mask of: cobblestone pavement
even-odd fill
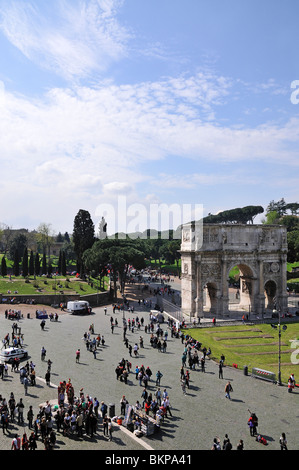
[[[22,396],[25,406],[25,417],[30,403],[36,413],[40,404],[47,400],[57,400],[57,386],[60,381],[71,379],[77,396],[81,387],[87,393],[108,404],[115,404],[116,414],[120,414],[120,399],[124,394],[132,405],[141,400],[142,389],[135,378],[134,369],[136,365],[150,366],[154,377],[158,369],[162,372],[161,389],[167,388],[170,399],[172,416],[165,419],[160,433],[139,439],[117,427],[111,443],[104,438],[100,424],[93,440],[85,435],[83,439],[64,437],[58,433],[56,449],[67,450],[110,450],[125,451],[151,449],[162,451],[173,450],[209,450],[216,435],[222,440],[228,434],[235,450],[238,441],[243,438],[245,450],[278,450],[280,433],[285,431],[290,449],[299,449],[298,431],[299,427],[299,393],[288,394],[286,386],[279,386],[244,375],[242,371],[231,368],[224,368],[224,379],[218,379],[218,365],[210,359],[204,373],[199,370],[191,371],[190,387],[184,396],[180,386],[180,372],[183,347],[179,339],[168,338],[167,353],[161,353],[150,347],[149,334],[144,333],[144,328],[133,333],[128,331],[127,336],[132,345],[139,340],[140,334],[144,339],[144,348],[140,350],[139,357],[131,359],[132,368],[127,385],[116,380],[115,367],[121,358],[129,359],[129,353],[123,342],[122,327],[122,313],[118,312],[112,315],[112,307],[108,305],[108,311],[106,316],[103,307],[95,309],[91,316],[75,316],[59,313],[59,322],[46,321],[46,328],[42,332],[39,320],[34,318],[28,319],[23,311],[24,317],[19,323],[24,335],[24,344],[29,352],[29,359],[36,363],[37,387],[29,387],[26,397],[18,373],[9,371],[9,376],[0,382],[0,393],[7,398],[12,390],[17,400]],[[105,336],[106,344],[99,349],[96,358],[86,348],[82,339],[84,332],[87,332],[91,323],[94,323],[95,332]],[[269,442],[265,447],[250,436],[247,421],[249,417],[249,410],[254,411],[259,419],[259,431]],[[21,434],[28,431],[26,419],[24,426],[14,424],[9,427],[10,435],[4,435],[0,428],[0,450],[9,450],[14,432]],[[42,345],[47,349],[46,359],[53,361],[50,387],[45,384],[46,362],[41,362],[40,353]],[[0,334],[2,339],[11,329],[12,322],[0,315]],[[133,314],[125,313],[125,318],[143,316],[147,324],[149,316],[147,311],[142,307]],[[225,398],[224,387],[229,379],[234,389],[230,400]],[[119,321],[112,334],[110,327],[110,315]],[[75,350],[81,348],[81,356],[79,365],[75,360]],[[154,392],[156,387],[152,379],[148,390]],[[39,441],[38,448],[44,448]]]

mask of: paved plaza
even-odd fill
[[[115,427],[113,442],[109,442],[103,435],[101,421],[94,437],[67,437],[57,434],[56,450],[102,450],[109,451],[156,450],[161,452],[184,450],[210,450],[214,437],[219,436],[221,442],[227,433],[235,450],[240,438],[244,441],[244,450],[279,450],[279,438],[282,432],[286,433],[289,448],[299,450],[298,432],[299,426],[299,391],[289,394],[285,386],[280,386],[244,375],[242,371],[225,366],[223,379],[218,378],[218,364],[211,360],[206,360],[206,370],[203,374],[199,369],[191,372],[188,393],[183,395],[180,384],[180,372],[183,347],[180,339],[168,337],[167,353],[161,353],[151,347],[149,334],[143,330],[127,331],[128,340],[133,346],[143,335],[144,345],[137,358],[130,358],[128,350],[124,344],[122,327],[123,313],[118,311],[113,313],[112,306],[107,306],[107,316],[103,307],[96,308],[90,316],[75,316],[57,311],[59,315],[58,323],[47,320],[44,332],[40,326],[40,320],[27,317],[26,307],[22,307],[23,318],[19,322],[24,339],[24,345],[29,353],[29,359],[36,365],[37,385],[29,388],[26,396],[18,373],[9,371],[9,376],[0,382],[0,394],[7,399],[13,390],[16,400],[22,397],[25,405],[25,425],[12,424],[9,428],[10,434],[4,436],[0,428],[0,450],[9,450],[14,433],[21,435],[25,432],[29,433],[26,417],[29,405],[33,405],[35,415],[41,403],[57,399],[57,386],[61,381],[71,379],[77,397],[81,388],[88,394],[107,404],[115,404],[116,414],[120,415],[120,400],[123,394],[133,406],[137,400],[142,401],[141,394],[143,389],[135,378],[135,365],[149,366],[154,374],[148,388],[153,394],[156,389],[154,378],[158,369],[162,372],[161,389],[167,389],[170,399],[172,416],[165,419],[160,432],[152,436],[137,438],[127,430]],[[100,347],[95,358],[92,352],[87,350],[82,337],[92,323],[96,334],[104,335],[106,343],[104,347]],[[268,445],[264,446],[251,437],[247,423],[249,416],[249,410],[256,413],[259,419],[259,432],[267,439]],[[132,362],[132,370],[127,384],[116,380],[115,368],[122,357]],[[47,366],[41,359],[40,352],[43,346],[47,352],[46,358],[52,361],[51,385],[47,386],[44,379]],[[146,325],[149,320],[149,309],[136,304],[134,314],[125,311],[125,319],[143,316]],[[0,314],[0,330],[1,338],[12,331],[12,322]],[[225,397],[224,388],[228,379],[234,388],[230,400]],[[119,322],[111,333],[110,316]],[[77,347],[81,349],[80,363],[76,363],[75,354]],[[44,446],[38,441],[38,449]],[[166,329],[167,325],[163,323],[162,328]],[[47,308],[48,313],[55,310]]]

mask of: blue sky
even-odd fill
[[[101,218],[103,204],[112,205],[117,213],[119,196],[126,196],[128,205],[141,204],[148,208],[153,204],[195,204],[203,206],[203,215],[246,205],[261,205],[266,208],[269,202],[284,197],[287,202],[298,202],[299,105],[291,101],[293,81],[299,80],[298,25],[299,3],[295,0],[278,1],[234,0],[68,0],[0,0],[0,116],[1,200],[0,223],[16,228],[36,229],[41,222],[51,224],[54,232],[72,231],[74,218],[79,209],[89,210],[96,227]]]

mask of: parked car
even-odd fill
[[[0,361],[3,362],[12,362],[15,358],[24,359],[22,358],[27,358],[28,354],[28,351],[22,348],[18,348],[10,347],[0,351]]]

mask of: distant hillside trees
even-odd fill
[[[287,229],[287,234],[288,250],[287,261],[291,263],[295,262],[299,260],[299,203],[286,203],[283,197],[280,200],[276,202],[272,200],[267,207],[266,212],[266,218],[264,221],[265,224],[273,224],[284,225]],[[289,210],[291,214],[287,214]]]
[[[278,215],[278,217],[281,217],[287,214],[287,211],[291,211],[291,215],[298,215],[299,213],[299,205],[296,201],[296,203],[286,203],[283,197],[281,199],[275,202],[274,200],[270,201],[269,205],[267,207],[266,212],[267,214],[271,212],[276,211]]]

